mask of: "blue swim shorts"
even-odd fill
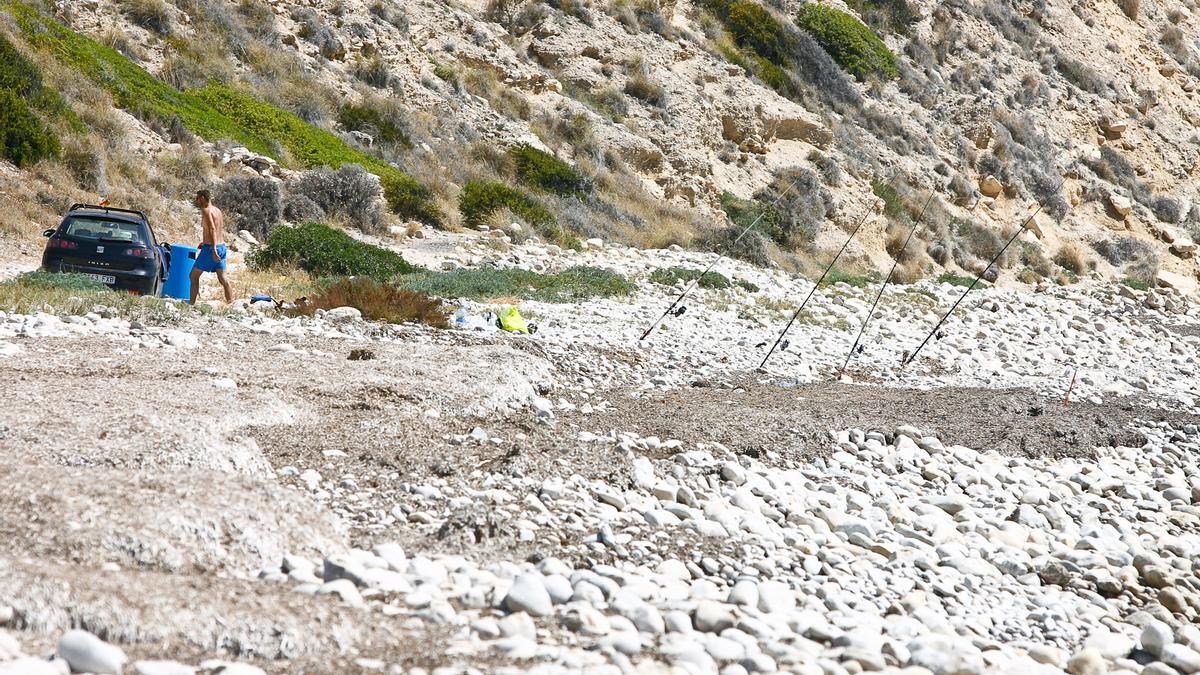
[[[195,268],[203,272],[213,272],[226,269],[227,247],[223,244],[219,244],[216,249],[220,259],[219,261],[213,259],[212,245],[208,244],[202,244],[198,251],[195,264]]]

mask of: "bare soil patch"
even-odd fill
[[[611,409],[588,417],[590,425],[683,440],[688,443],[717,441],[739,453],[762,457],[769,449],[780,453],[783,458],[801,462],[829,451],[831,430],[854,428],[891,434],[900,425],[913,425],[947,443],[1031,457],[1089,457],[1097,446],[1141,446],[1146,439],[1133,428],[1135,422],[1169,421],[1178,425],[1197,422],[1196,416],[1151,408],[1131,400],[1119,399],[1097,405],[1086,401],[1073,402],[1069,407],[1025,389],[995,390],[955,387],[932,390],[902,389],[828,383],[785,386],[746,379],[720,387],[704,385],[643,394],[637,398],[613,396]]]

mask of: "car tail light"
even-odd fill
[[[153,252],[149,249],[138,247],[132,247],[125,250],[125,255],[135,257],[148,259],[153,257]]]
[[[48,244],[50,248],[67,249],[78,249],[79,247],[77,243],[65,239],[57,238],[51,238]]]

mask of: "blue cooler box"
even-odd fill
[[[190,275],[198,253],[198,248],[180,245],[171,245],[170,250],[170,265],[167,273],[167,277],[162,289],[163,296],[185,300],[190,300]]]

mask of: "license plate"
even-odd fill
[[[102,284],[111,285],[116,283],[116,276],[99,274],[84,274],[83,276]]]

